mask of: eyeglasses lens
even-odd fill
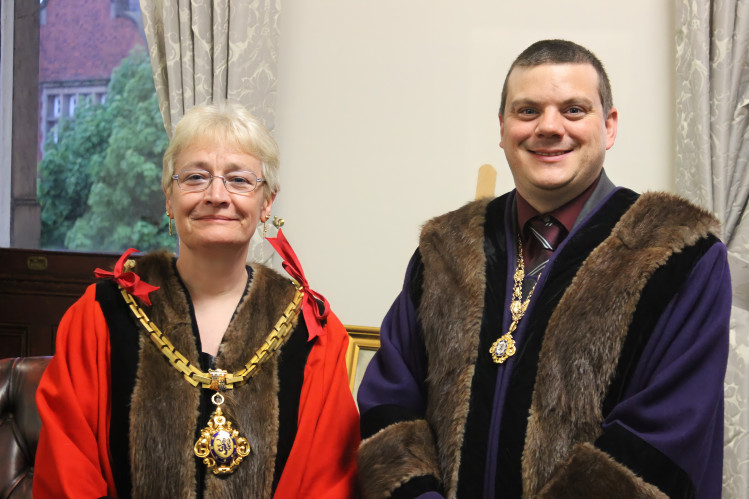
[[[190,192],[202,191],[208,188],[214,178],[220,178],[229,192],[238,193],[248,193],[254,191],[259,183],[257,177],[253,172],[247,171],[238,171],[229,173],[223,176],[214,175],[204,170],[190,170],[181,172],[176,176],[180,187],[184,190]]]

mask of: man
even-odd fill
[[[363,440],[359,453],[360,487],[364,497],[697,497],[720,497],[722,468],[723,381],[726,367],[731,293],[725,246],[718,239],[718,223],[710,214],[673,195],[652,192],[641,196],[613,185],[603,171],[605,152],[615,144],[618,117],[607,76],[599,60],[585,48],[567,41],[549,40],[534,43],[515,60],[505,80],[499,117],[501,140],[517,189],[493,200],[476,201],[425,224],[418,248],[409,265],[403,289],[385,318],[381,330],[381,348],[371,362],[358,393]]]

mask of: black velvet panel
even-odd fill
[[[301,313],[297,326],[291,336],[281,349],[278,366],[279,388],[279,433],[272,490],[275,491],[294,442],[298,427],[297,423],[301,392],[304,379],[304,372],[308,356],[315,341],[308,341],[309,333]]]
[[[621,400],[652,332],[663,311],[689,276],[694,266],[699,260],[718,240],[715,236],[710,235],[678,253],[673,254],[665,264],[657,269],[644,288],[623,346],[616,372],[603,403],[602,412],[605,418],[616,404]]]
[[[485,303],[479,340],[479,352],[471,387],[470,407],[461,452],[461,460],[458,479],[458,496],[468,498],[481,497],[483,493],[488,441],[487,433],[490,426],[498,366],[492,362],[489,352],[491,345],[501,333],[505,295],[505,285],[507,277],[506,260],[507,252],[504,227],[505,208],[507,201],[507,194],[488,203],[484,231],[485,238],[484,247],[486,258],[486,280]]]
[[[423,415],[417,414],[401,406],[388,404],[374,407],[362,414],[360,418],[360,423],[361,439],[363,440],[373,435],[383,428],[399,422],[424,419]]]
[[[109,441],[111,456],[111,465],[118,496],[123,499],[131,497],[131,477],[129,453],[129,425],[130,403],[135,383],[139,354],[139,330],[130,310],[113,281],[102,281],[96,285],[96,300],[101,308],[109,329],[111,373],[111,411]]]
[[[409,281],[409,292],[411,300],[415,309],[418,310],[423,292],[424,267],[419,249],[417,249],[412,256],[408,266],[411,270]]]
[[[616,424],[609,427],[595,442],[595,446],[612,456],[615,460],[624,465],[647,482],[656,486],[663,492],[673,499],[679,498],[688,499],[694,498],[696,493],[694,486],[688,474],[657,449],[636,435],[630,432],[620,425]]]
[[[605,208],[598,210],[586,224],[569,237],[565,245],[560,251],[533,308],[529,312],[527,328],[522,342],[518,345],[515,364],[505,403],[500,433],[500,446],[497,463],[496,494],[503,497],[522,497],[522,475],[521,462],[529,413],[536,377],[538,360],[546,327],[552,313],[585,259],[599,245],[608,237],[616,223],[638,198],[637,194],[624,188],[615,192],[607,202]]]
[[[426,475],[412,478],[392,492],[391,499],[413,499],[426,492],[435,491],[444,494],[441,484],[436,478],[430,475]]]

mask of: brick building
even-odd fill
[[[111,73],[136,45],[146,46],[138,0],[42,0],[40,16],[39,90],[40,107],[39,132],[39,158],[41,158],[41,146],[49,134],[55,134],[55,127],[61,117],[72,116],[76,106],[83,99],[93,99],[98,102],[104,102]]]

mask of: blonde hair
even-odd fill
[[[170,193],[176,160],[180,153],[191,144],[199,140],[208,139],[235,143],[239,149],[259,159],[262,163],[261,175],[264,180],[263,185],[265,199],[272,197],[280,190],[279,175],[279,150],[276,142],[262,123],[239,104],[230,102],[222,102],[196,106],[187,111],[177,124],[175,131],[163,158],[162,187],[166,193]]]

